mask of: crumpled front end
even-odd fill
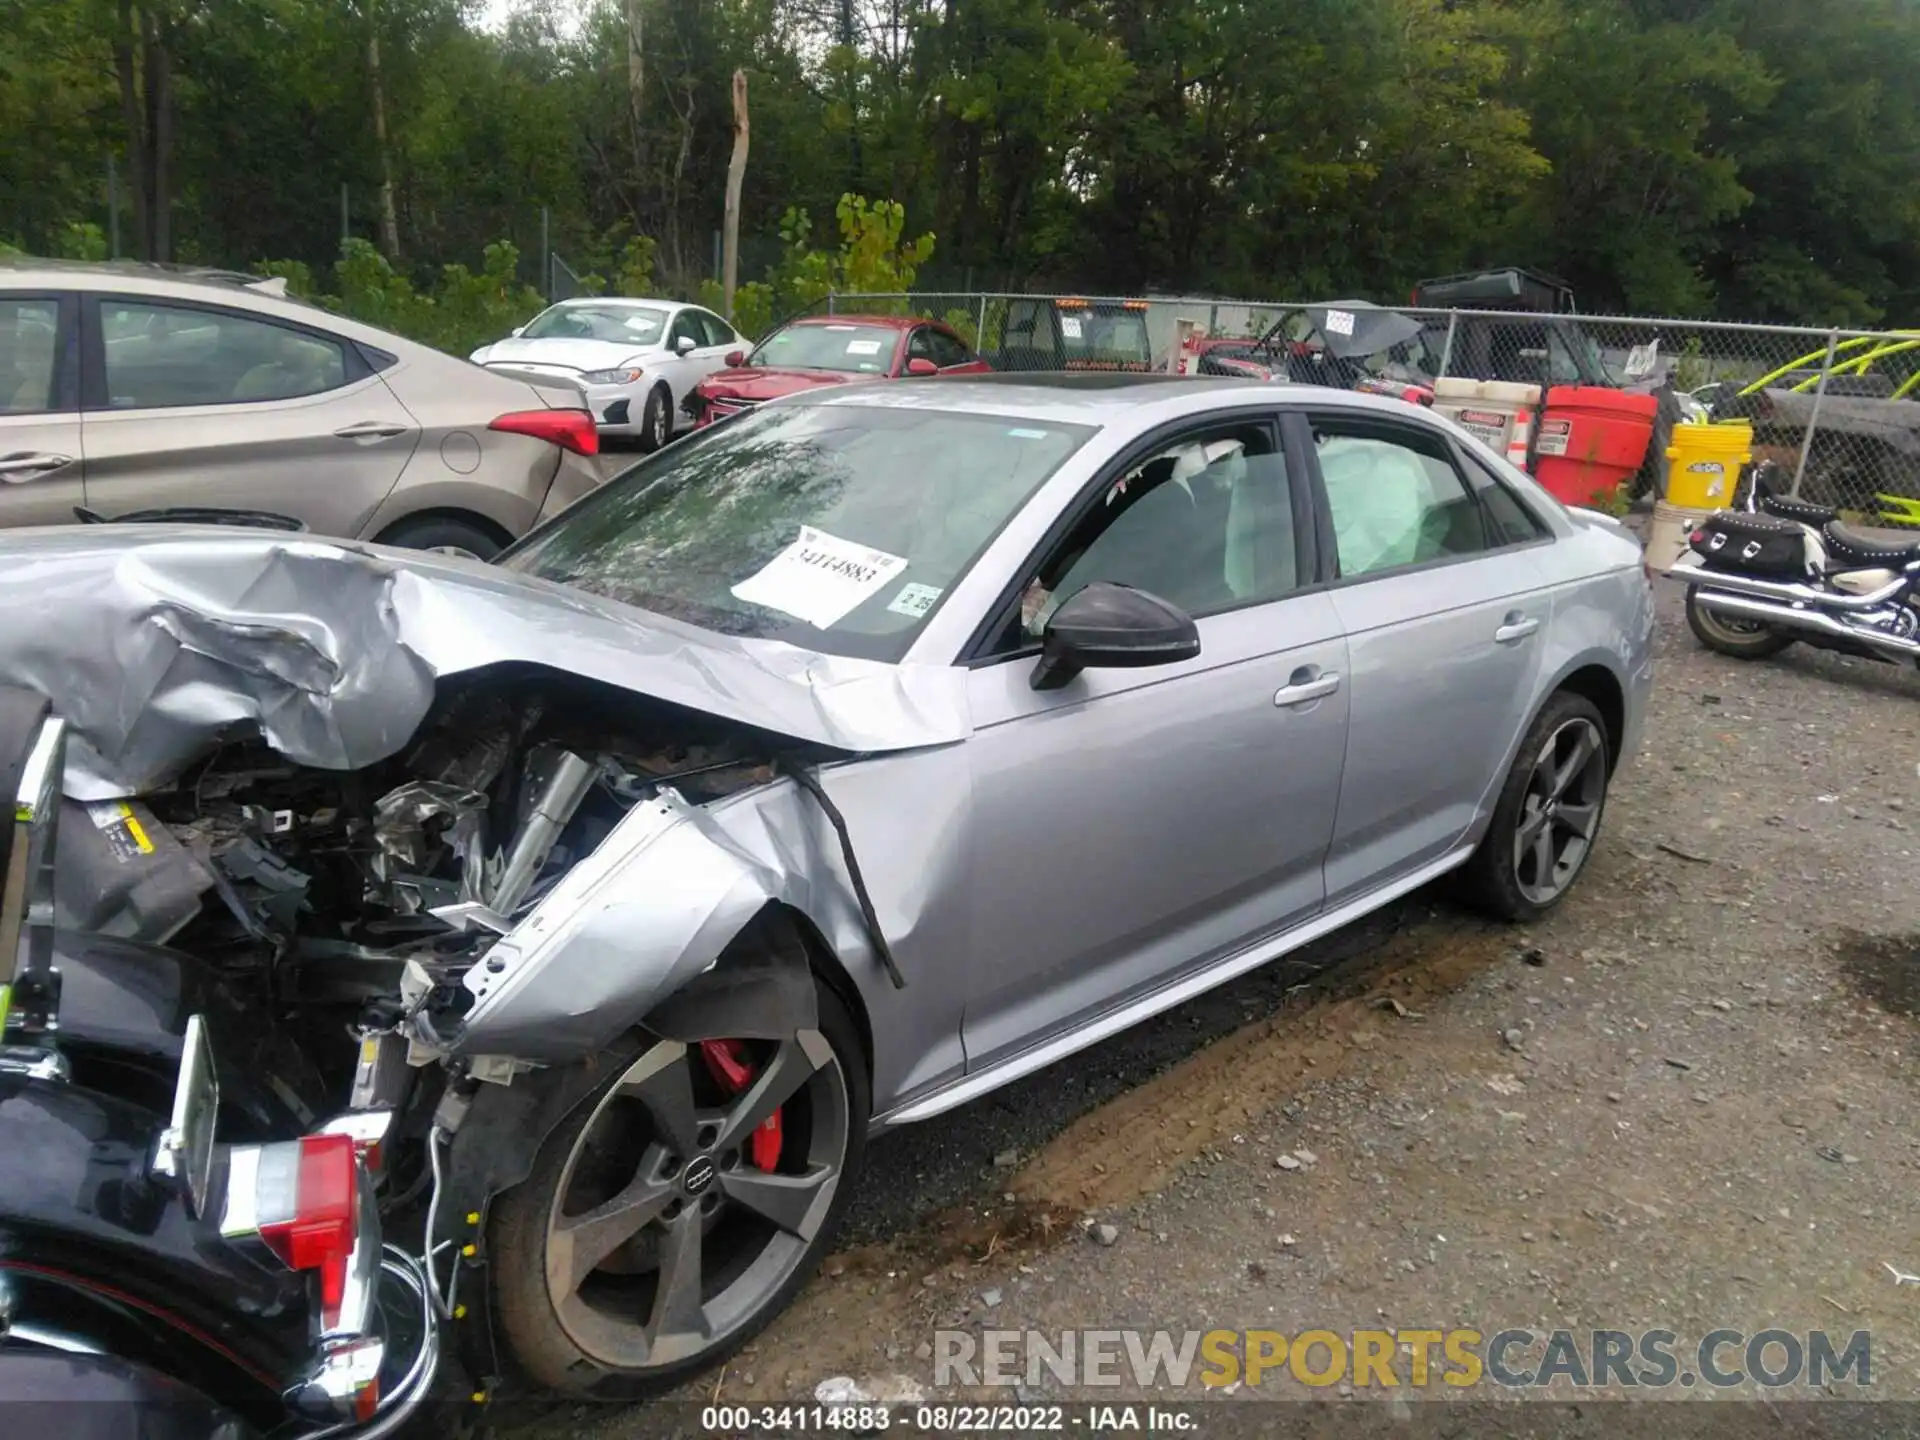
[[[508,1080],[515,1066],[581,1057],[713,968],[731,940],[768,904],[793,905],[844,954],[886,950],[845,849],[822,841],[817,766],[857,755],[953,742],[968,730],[957,673],[854,661],[713,634],[482,565],[303,538],[178,530],[150,536],[50,531],[8,537],[0,579],[0,670],[50,697],[71,728],[57,902],[64,925],[189,950],[330,1032],[405,1033],[417,1056],[480,1057],[478,1073]],[[742,992],[786,1027],[806,1007],[774,978]]]

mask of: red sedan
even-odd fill
[[[708,376],[694,388],[687,405],[699,427],[779,397],[819,386],[886,380],[907,376],[984,373],[992,369],[950,328],[941,322],[912,317],[878,316],[813,316],[796,320],[768,335],[749,356],[736,351],[727,357],[727,367]]]

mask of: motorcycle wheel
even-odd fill
[[[1690,588],[1685,601],[1686,615],[1690,629],[1702,644],[1718,653],[1739,659],[1761,659],[1778,653],[1794,643],[1793,637],[1776,631],[1764,623],[1717,613],[1697,601],[1697,591]]]
[[[704,1047],[647,1037],[604,1058],[608,1081],[545,1140],[528,1180],[501,1198],[496,1211],[491,1262],[500,1335],[523,1374],[546,1389],[601,1399],[639,1399],[656,1393],[728,1357],[787,1306],[826,1250],[860,1167],[869,1106],[866,1064],[855,1024],[837,994],[820,986],[818,1026],[777,1041],[720,1041],[722,1084]]]

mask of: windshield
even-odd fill
[[[1063,348],[1071,362],[1113,363],[1151,363],[1151,348],[1144,311],[1073,309],[1060,311],[1059,320]]]
[[[881,374],[890,372],[900,333],[890,327],[854,324],[809,324],[788,326],[766,339],[747,361],[750,366],[764,368],[793,368]]]
[[[839,405],[780,405],[740,417],[668,447],[585,499],[500,559],[503,567],[566,584],[724,633],[789,642],[828,653],[898,661],[945,593],[1031,495],[1093,432],[1092,428],[950,412]]]
[[[540,314],[523,329],[520,339],[589,339],[645,346],[658,343],[665,331],[667,311],[635,305],[591,304],[556,306]]]

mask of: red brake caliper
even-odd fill
[[[742,1042],[731,1039],[699,1041],[701,1054],[715,1081],[729,1097],[743,1093],[754,1079],[754,1070],[746,1058]],[[783,1139],[781,1110],[777,1108],[752,1134],[749,1145],[749,1157],[754,1167],[767,1172],[775,1171],[779,1161]]]

